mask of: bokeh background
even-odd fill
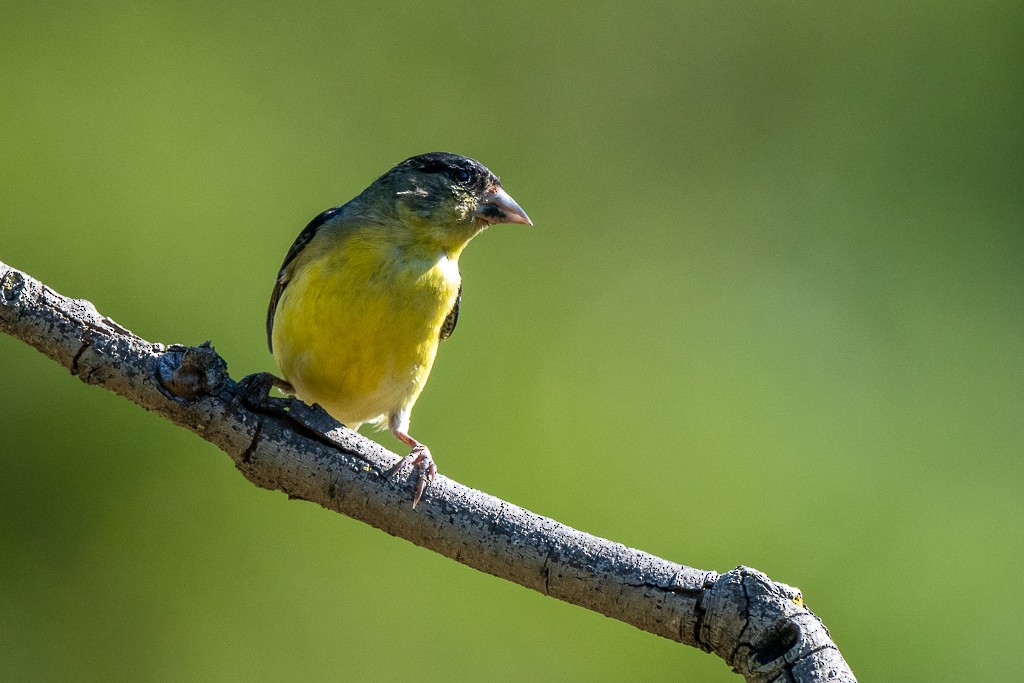
[[[416,153],[443,149],[475,156],[497,172],[537,226],[494,228],[477,239],[463,256],[464,300],[459,330],[444,346],[413,420],[414,434],[431,445],[445,474],[560,521],[692,566],[723,571],[744,563],[801,588],[862,680],[1012,680],[1020,674],[1020,570],[1024,556],[1024,10],[1020,3],[546,3],[4,3],[0,27],[0,258],[71,296],[87,298],[120,323],[151,340],[193,344],[211,339],[236,376],[274,368],[263,339],[266,301],[283,254],[310,217],[351,197],[390,165]],[[0,341],[0,678],[7,680],[631,680],[737,681],[720,660],[482,574],[320,508],[251,487],[220,452],[198,438],[75,378],[14,339]]]

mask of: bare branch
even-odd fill
[[[87,301],[66,298],[25,274],[0,262],[0,329],[36,348],[85,382],[104,387],[192,431],[227,452],[246,479],[263,488],[279,491],[362,521],[479,570],[622,621],[660,636],[715,653],[749,681],[855,681],[852,673],[821,621],[804,606],[800,592],[743,566],[724,574],[690,568],[574,529],[438,475],[416,510],[411,509],[411,475],[392,481],[384,475],[399,457],[337,423],[321,410],[292,400],[267,398],[268,385],[258,377],[237,383],[228,376],[224,360],[207,343],[196,348],[147,342],[102,315]]]

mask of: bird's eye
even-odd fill
[[[470,172],[462,168],[458,168],[452,171],[451,176],[456,183],[463,184],[467,183],[471,178]]]

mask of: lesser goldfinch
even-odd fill
[[[410,414],[430,372],[439,343],[451,335],[458,320],[462,292],[458,258],[469,241],[488,226],[499,223],[533,224],[523,209],[503,190],[498,178],[478,161],[459,155],[437,152],[413,157],[394,166],[353,199],[316,216],[297,237],[284,259],[271,296],[267,319],[268,344],[284,378],[283,387],[308,404],[318,403],[332,416],[354,430],[365,422],[387,429],[412,450],[391,472],[395,473],[410,462],[419,471],[414,508],[437,471],[428,448],[409,435]]]

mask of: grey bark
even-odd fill
[[[744,566],[722,574],[688,567],[579,531],[438,475],[415,511],[410,504],[415,477],[409,470],[392,480],[385,475],[399,457],[339,424],[319,409],[295,400],[268,398],[266,384],[257,380],[237,382],[228,376],[225,362],[208,343],[195,347],[149,343],[99,313],[89,301],[66,298],[29,276],[0,262],[0,329],[39,350],[85,382],[106,388],[192,431],[223,450],[251,483],[347,515],[479,570],[625,622],[645,631],[716,654],[748,681],[856,681],[822,622],[805,606],[799,591]]]

